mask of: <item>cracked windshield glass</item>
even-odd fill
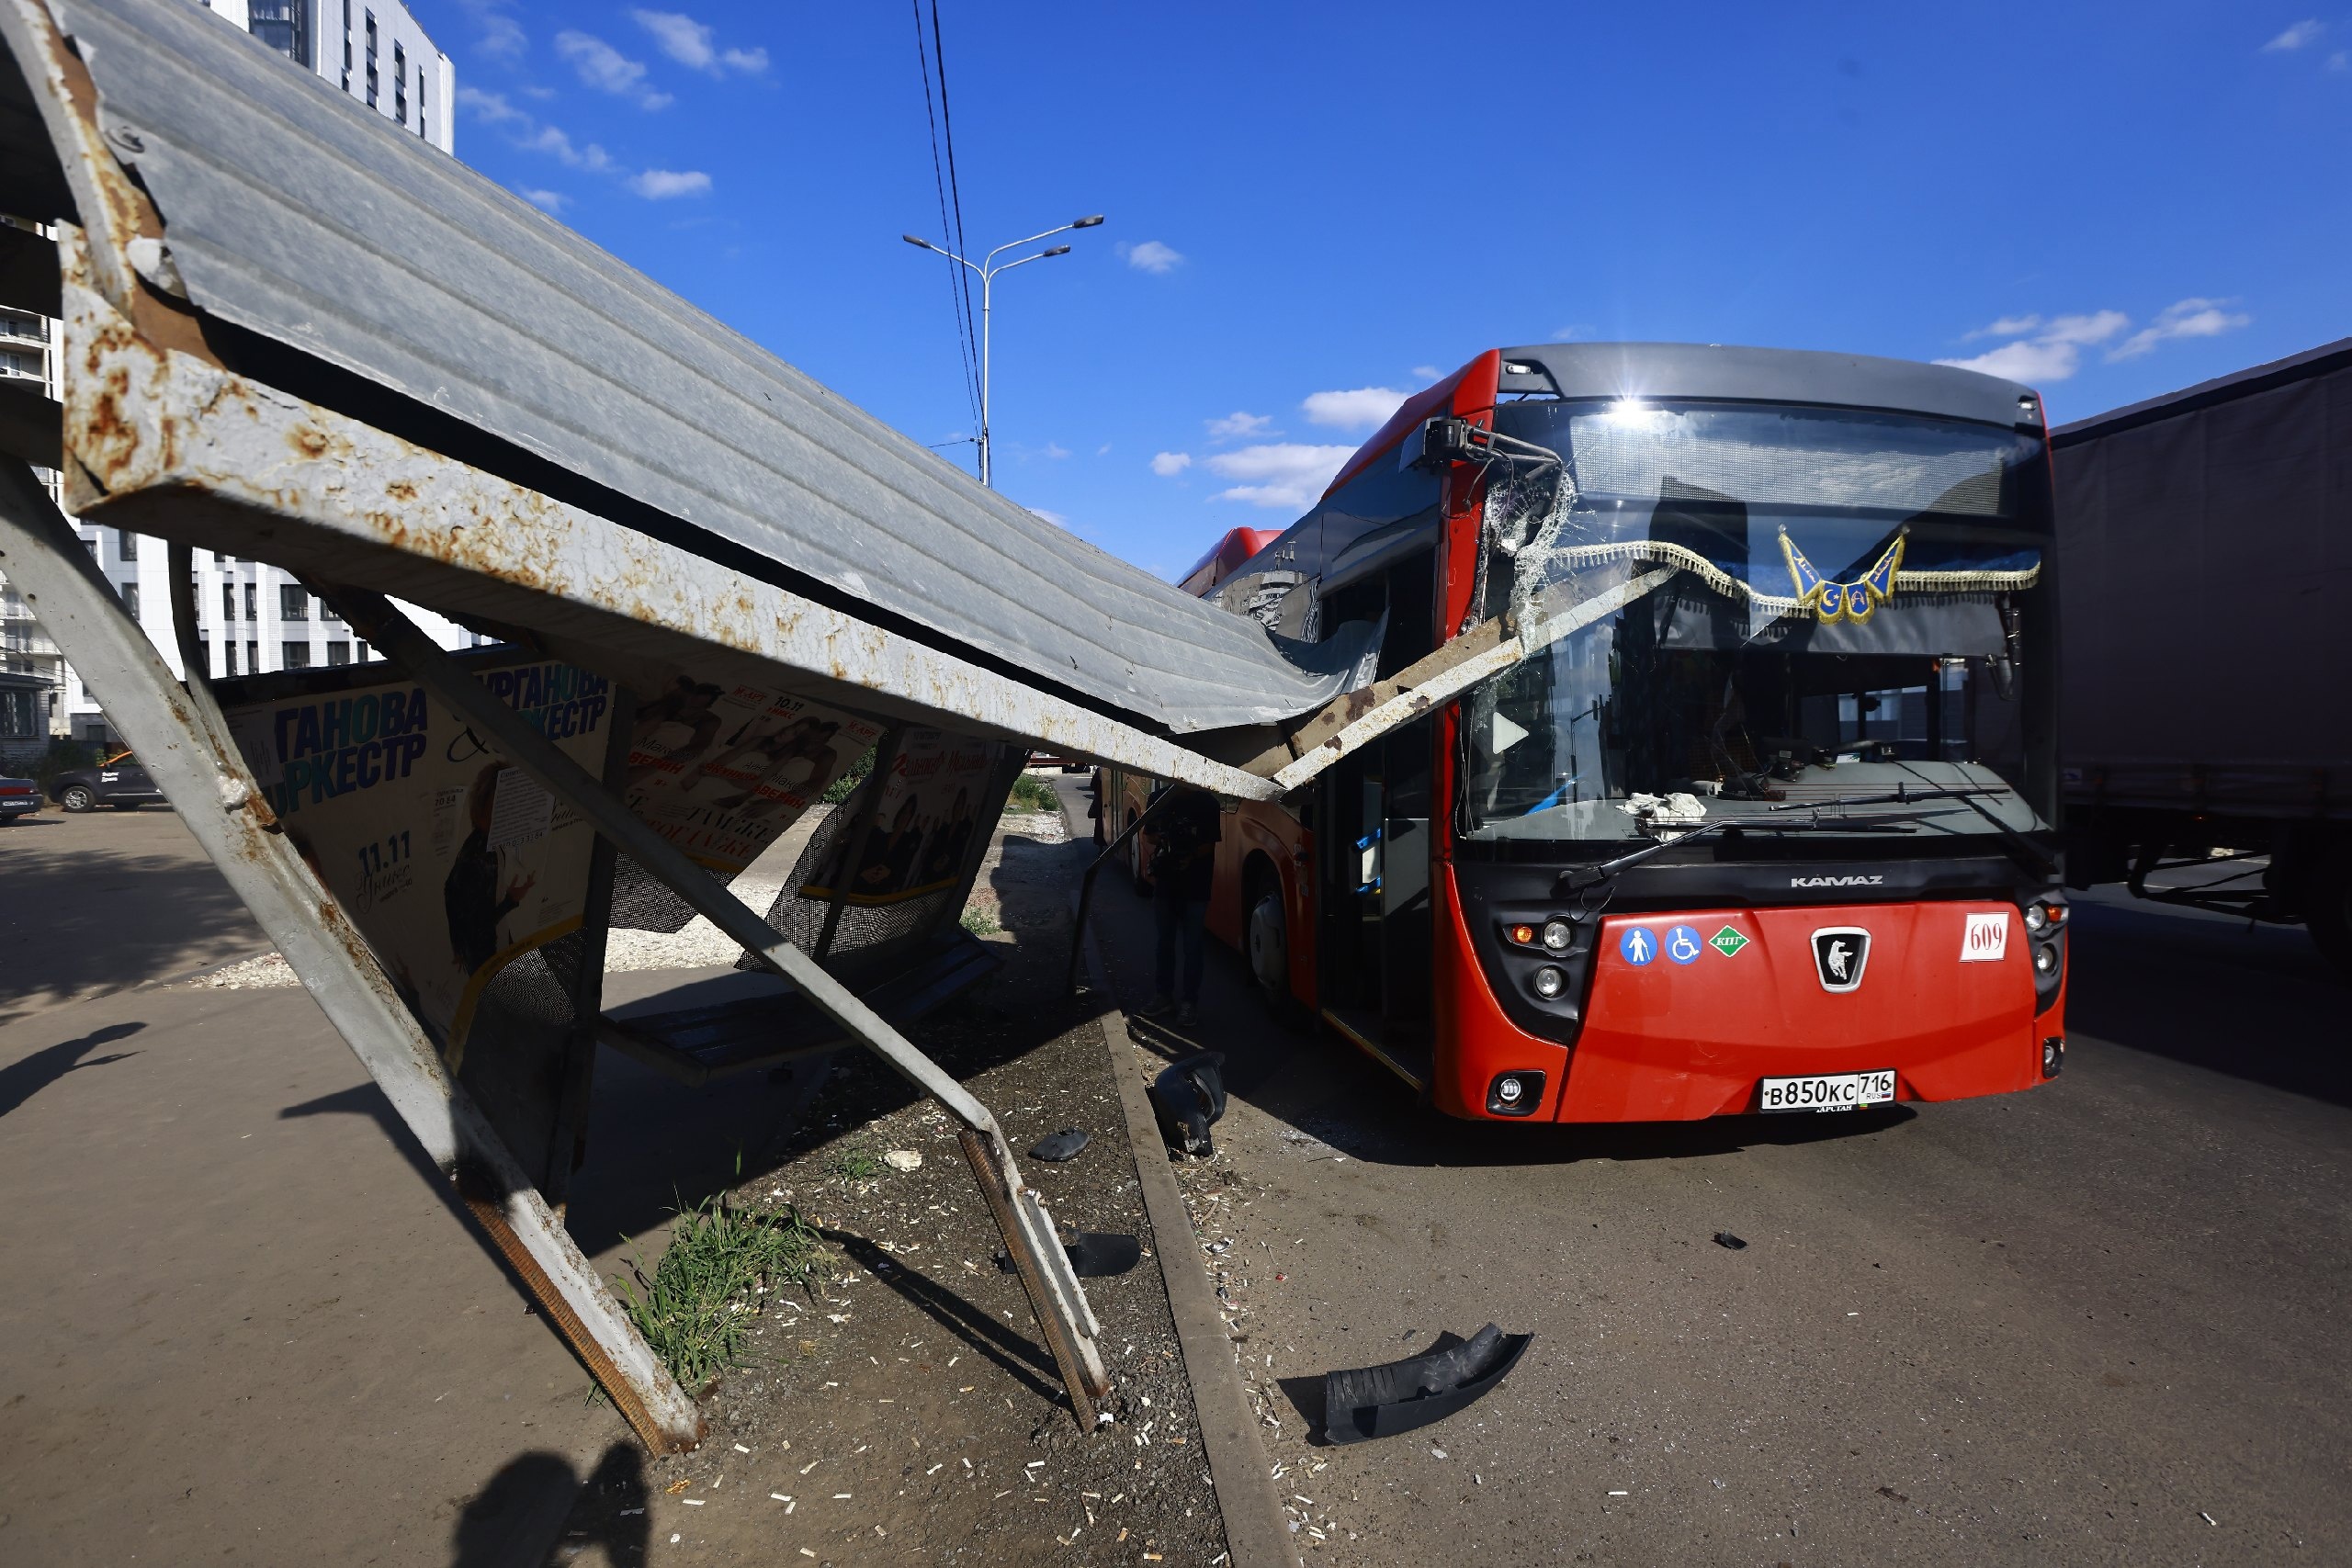
[[[1464,702],[1464,833],[1474,840],[1639,840],[1713,824],[1752,831],[1867,835],[1883,851],[2036,832],[2050,826],[2048,475],[2042,445],[2007,430],[1961,422],[1791,407],[1626,400],[1506,403],[1496,414],[1499,454],[1490,465],[1485,599],[1488,615],[1508,607],[1535,652]]]

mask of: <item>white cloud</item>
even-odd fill
[[[460,108],[490,124],[511,123],[530,124],[531,117],[510,103],[503,95],[462,85],[457,91],[457,101]]]
[[[504,0],[460,0],[461,6],[469,16],[479,31],[475,47],[480,53],[510,62],[518,61],[527,49],[527,39],[520,25],[502,9]]]
[[[2085,315],[2069,315],[2052,318],[2042,327],[2039,335],[2042,341],[2079,344],[2093,344],[2104,342],[2130,325],[2130,318],[2120,311],[2107,310]]]
[[[1384,423],[1408,397],[1407,393],[1391,389],[1375,387],[1343,390],[1321,391],[1308,395],[1301,406],[1311,423],[1329,427],[1369,430]]]
[[[1271,434],[1272,417],[1251,414],[1239,410],[1228,415],[1205,421],[1204,425],[1211,438],[1217,441],[1242,440]]]
[[[1966,338],[2006,337],[2017,339],[1972,357],[1940,359],[1938,363],[1974,370],[2030,384],[2045,384],[2068,379],[2079,369],[2082,348],[2108,341],[2131,325],[2123,312],[2109,310],[2045,319],[2037,314],[2002,317],[1988,326],[1965,334]]]
[[[1567,325],[1555,330],[1550,336],[1550,341],[1564,343],[1589,337],[1592,329],[1588,325],[1578,323]]]
[[[683,14],[639,8],[632,10],[631,17],[652,36],[662,51],[679,63],[714,76],[722,76],[730,72],[752,74],[765,71],[770,62],[765,49],[717,48],[713,28]]]
[[[2155,320],[2110,351],[2106,357],[2111,361],[2139,356],[2152,351],[2158,344],[2170,339],[2212,337],[2250,325],[2250,315],[2227,311],[2228,300],[2190,298],[2175,302],[2159,312]]]
[[[1984,328],[1973,330],[1963,335],[1963,341],[1971,341],[1987,337],[2008,337],[2020,335],[2030,332],[2041,325],[2041,319],[2038,314],[1999,318]]]
[[[634,100],[642,107],[651,111],[670,105],[673,97],[645,85],[646,65],[628,58],[599,38],[574,30],[559,33],[554,43],[559,55],[571,64],[583,85]]]
[[[1158,275],[1165,275],[1184,262],[1185,256],[1157,239],[1132,244],[1122,243],[1115,247],[1116,252],[1132,268]]]
[[[2345,72],[2352,69],[2352,51],[2337,51],[2329,56],[2326,63],[2329,70],[2335,72]]]
[[[1277,443],[1251,446],[1205,458],[1205,466],[1223,478],[1243,481],[1217,493],[1216,498],[1271,509],[1304,510],[1311,506],[1354,449],[1350,446]]]
[[[1158,454],[1151,459],[1150,466],[1154,474],[1163,478],[1173,477],[1190,467],[1193,461],[1192,457],[1187,453],[1163,451]]]
[[[1419,366],[1414,367],[1411,373],[1416,379],[1427,383],[1432,383],[1441,378],[1444,373],[1436,367],[1427,366]]]
[[[2316,18],[2307,18],[2292,24],[2263,46],[2263,51],[2294,51],[2316,41],[2326,30],[2326,24]]]
[[[616,165],[600,144],[575,145],[566,132],[552,124],[540,125],[527,135],[517,135],[515,144],[526,149],[548,153],[569,166],[598,173],[613,173]]]
[[[1046,509],[1032,507],[1027,509],[1035,516],[1067,531],[1070,529],[1069,522],[1066,515]]]
[[[577,146],[561,128],[542,122],[514,106],[501,94],[461,85],[457,94],[460,108],[489,124],[507,126],[509,139],[517,148],[546,153],[571,167],[600,173],[617,173],[617,166],[599,144]]]
[[[1062,446],[1057,443],[1049,441],[1042,451],[1042,456],[1051,460],[1064,459],[1071,456],[1070,450]]]
[[[1976,371],[2030,385],[2041,385],[2068,379],[2079,368],[2080,348],[2073,344],[2019,340],[1972,357],[1939,359],[1936,363]]]
[[[2251,317],[2227,310],[2233,300],[2189,297],[2165,308],[2151,323],[2119,342],[2114,341],[2131,326],[2130,317],[2114,309],[2046,318],[2036,315],[2009,316],[1964,335],[1968,339],[2005,337],[2012,340],[1972,357],[1940,359],[1937,363],[1976,370],[2034,385],[2062,381],[2077,373],[2085,348],[2111,344],[2104,357],[2110,362],[2141,356],[2167,340],[2216,336],[2249,324]]]
[[[569,199],[564,194],[550,189],[525,187],[517,189],[517,194],[532,204],[551,214],[559,213]]]
[[[702,171],[677,171],[650,169],[631,176],[627,182],[628,188],[640,197],[655,200],[707,194],[712,186],[711,175]]]

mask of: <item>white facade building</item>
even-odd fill
[[[208,8],[446,153],[453,148],[455,70],[399,0],[208,0]],[[258,561],[193,550],[193,583],[199,639],[216,678],[365,661],[369,649],[286,571]],[[110,745],[116,739],[99,702],[64,661],[25,603],[0,576],[0,769],[28,766],[54,737]],[[185,678],[171,610],[167,545],[158,539],[86,523],[76,529],[102,570],[177,676]],[[0,309],[0,375],[41,378],[53,400],[59,399],[58,322],[20,310]],[[411,609],[416,623],[445,648],[460,649],[488,640],[427,611]],[[59,488],[56,475],[46,475],[53,499]]]
[[[209,9],[445,152],[454,152],[455,68],[399,0],[200,0]]]

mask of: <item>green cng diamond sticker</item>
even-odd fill
[[[1709,940],[1709,944],[1727,957],[1734,956],[1746,946],[1749,944],[1749,940],[1734,928],[1726,925]]]

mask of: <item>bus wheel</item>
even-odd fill
[[[1129,838],[1126,852],[1131,884],[1138,896],[1148,898],[1153,892],[1152,885],[1146,872],[1146,863],[1143,848],[1143,834],[1136,833]],[[1127,826],[1132,829],[1140,817],[1139,813],[1130,809],[1127,819]]]
[[[1267,876],[1255,884],[1246,935],[1247,952],[1254,988],[1269,1013],[1278,1021],[1295,1027],[1301,1012],[1291,992],[1285,906],[1278,880]]]

